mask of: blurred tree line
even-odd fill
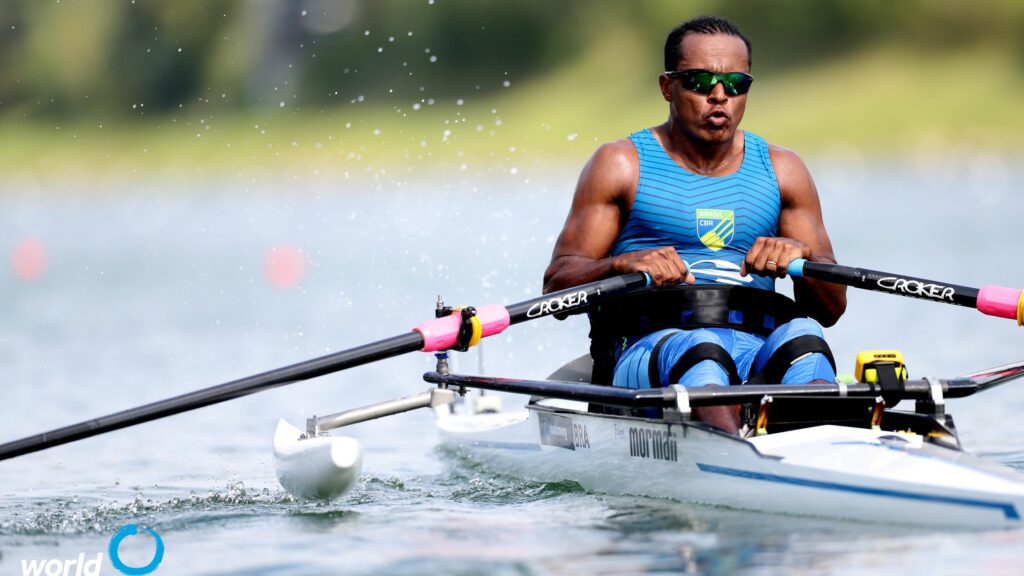
[[[663,37],[676,23],[702,13],[719,14],[736,20],[754,42],[754,71],[774,70],[826,61],[877,43],[898,43],[923,54],[991,42],[1020,57],[1024,44],[1024,3],[1017,0],[964,1],[948,0],[845,0],[749,2],[734,0],[653,1],[587,0],[276,0],[4,0],[0,5],[0,116],[30,118],[150,115],[201,105],[240,111],[285,107],[322,108],[398,96],[403,100],[455,98],[475,92],[500,90],[506,81],[522,82],[570,64],[597,44],[615,35],[632,35],[648,56],[641,62],[607,62],[608,74],[579,89],[600,90],[603,83],[615,82],[615,70],[642,68],[660,72]]]

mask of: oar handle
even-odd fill
[[[976,308],[987,315],[1012,319],[1016,319],[1019,326],[1024,326],[1024,290],[988,285],[980,289]]]
[[[974,308],[987,315],[1017,320],[1018,325],[1024,326],[1024,290],[989,285],[979,289],[904,275],[826,263],[808,261],[804,259],[795,259],[786,270],[793,277],[815,279],[880,292]]]

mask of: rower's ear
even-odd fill
[[[672,98],[672,92],[671,94],[672,84],[672,78],[666,74],[662,73],[659,77],[659,86],[665,101],[670,102]]]

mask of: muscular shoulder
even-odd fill
[[[780,146],[769,144],[769,154],[779,185],[783,201],[790,202],[797,198],[808,194],[817,195],[810,173],[803,161],[796,152]]]
[[[625,167],[629,167],[635,169],[638,163],[638,155],[635,147],[632,141],[626,138],[625,138],[602,144],[593,155],[592,161],[598,160],[602,162],[621,164]]]
[[[622,139],[604,144],[597,149],[584,169],[579,183],[578,192],[588,196],[597,196],[607,201],[621,201],[636,188],[639,178],[639,158],[633,143],[628,139]]]

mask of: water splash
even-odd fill
[[[47,500],[25,500],[8,505],[13,509],[0,524],[0,535],[68,535],[111,532],[128,522],[159,525],[176,513],[190,513],[232,510],[279,509],[300,502],[282,491],[272,491],[266,488],[258,490],[247,489],[242,481],[231,481],[222,492],[212,490],[203,495],[191,491],[187,496],[156,500],[139,493],[129,502],[104,502],[93,499],[83,500],[76,497]]]

